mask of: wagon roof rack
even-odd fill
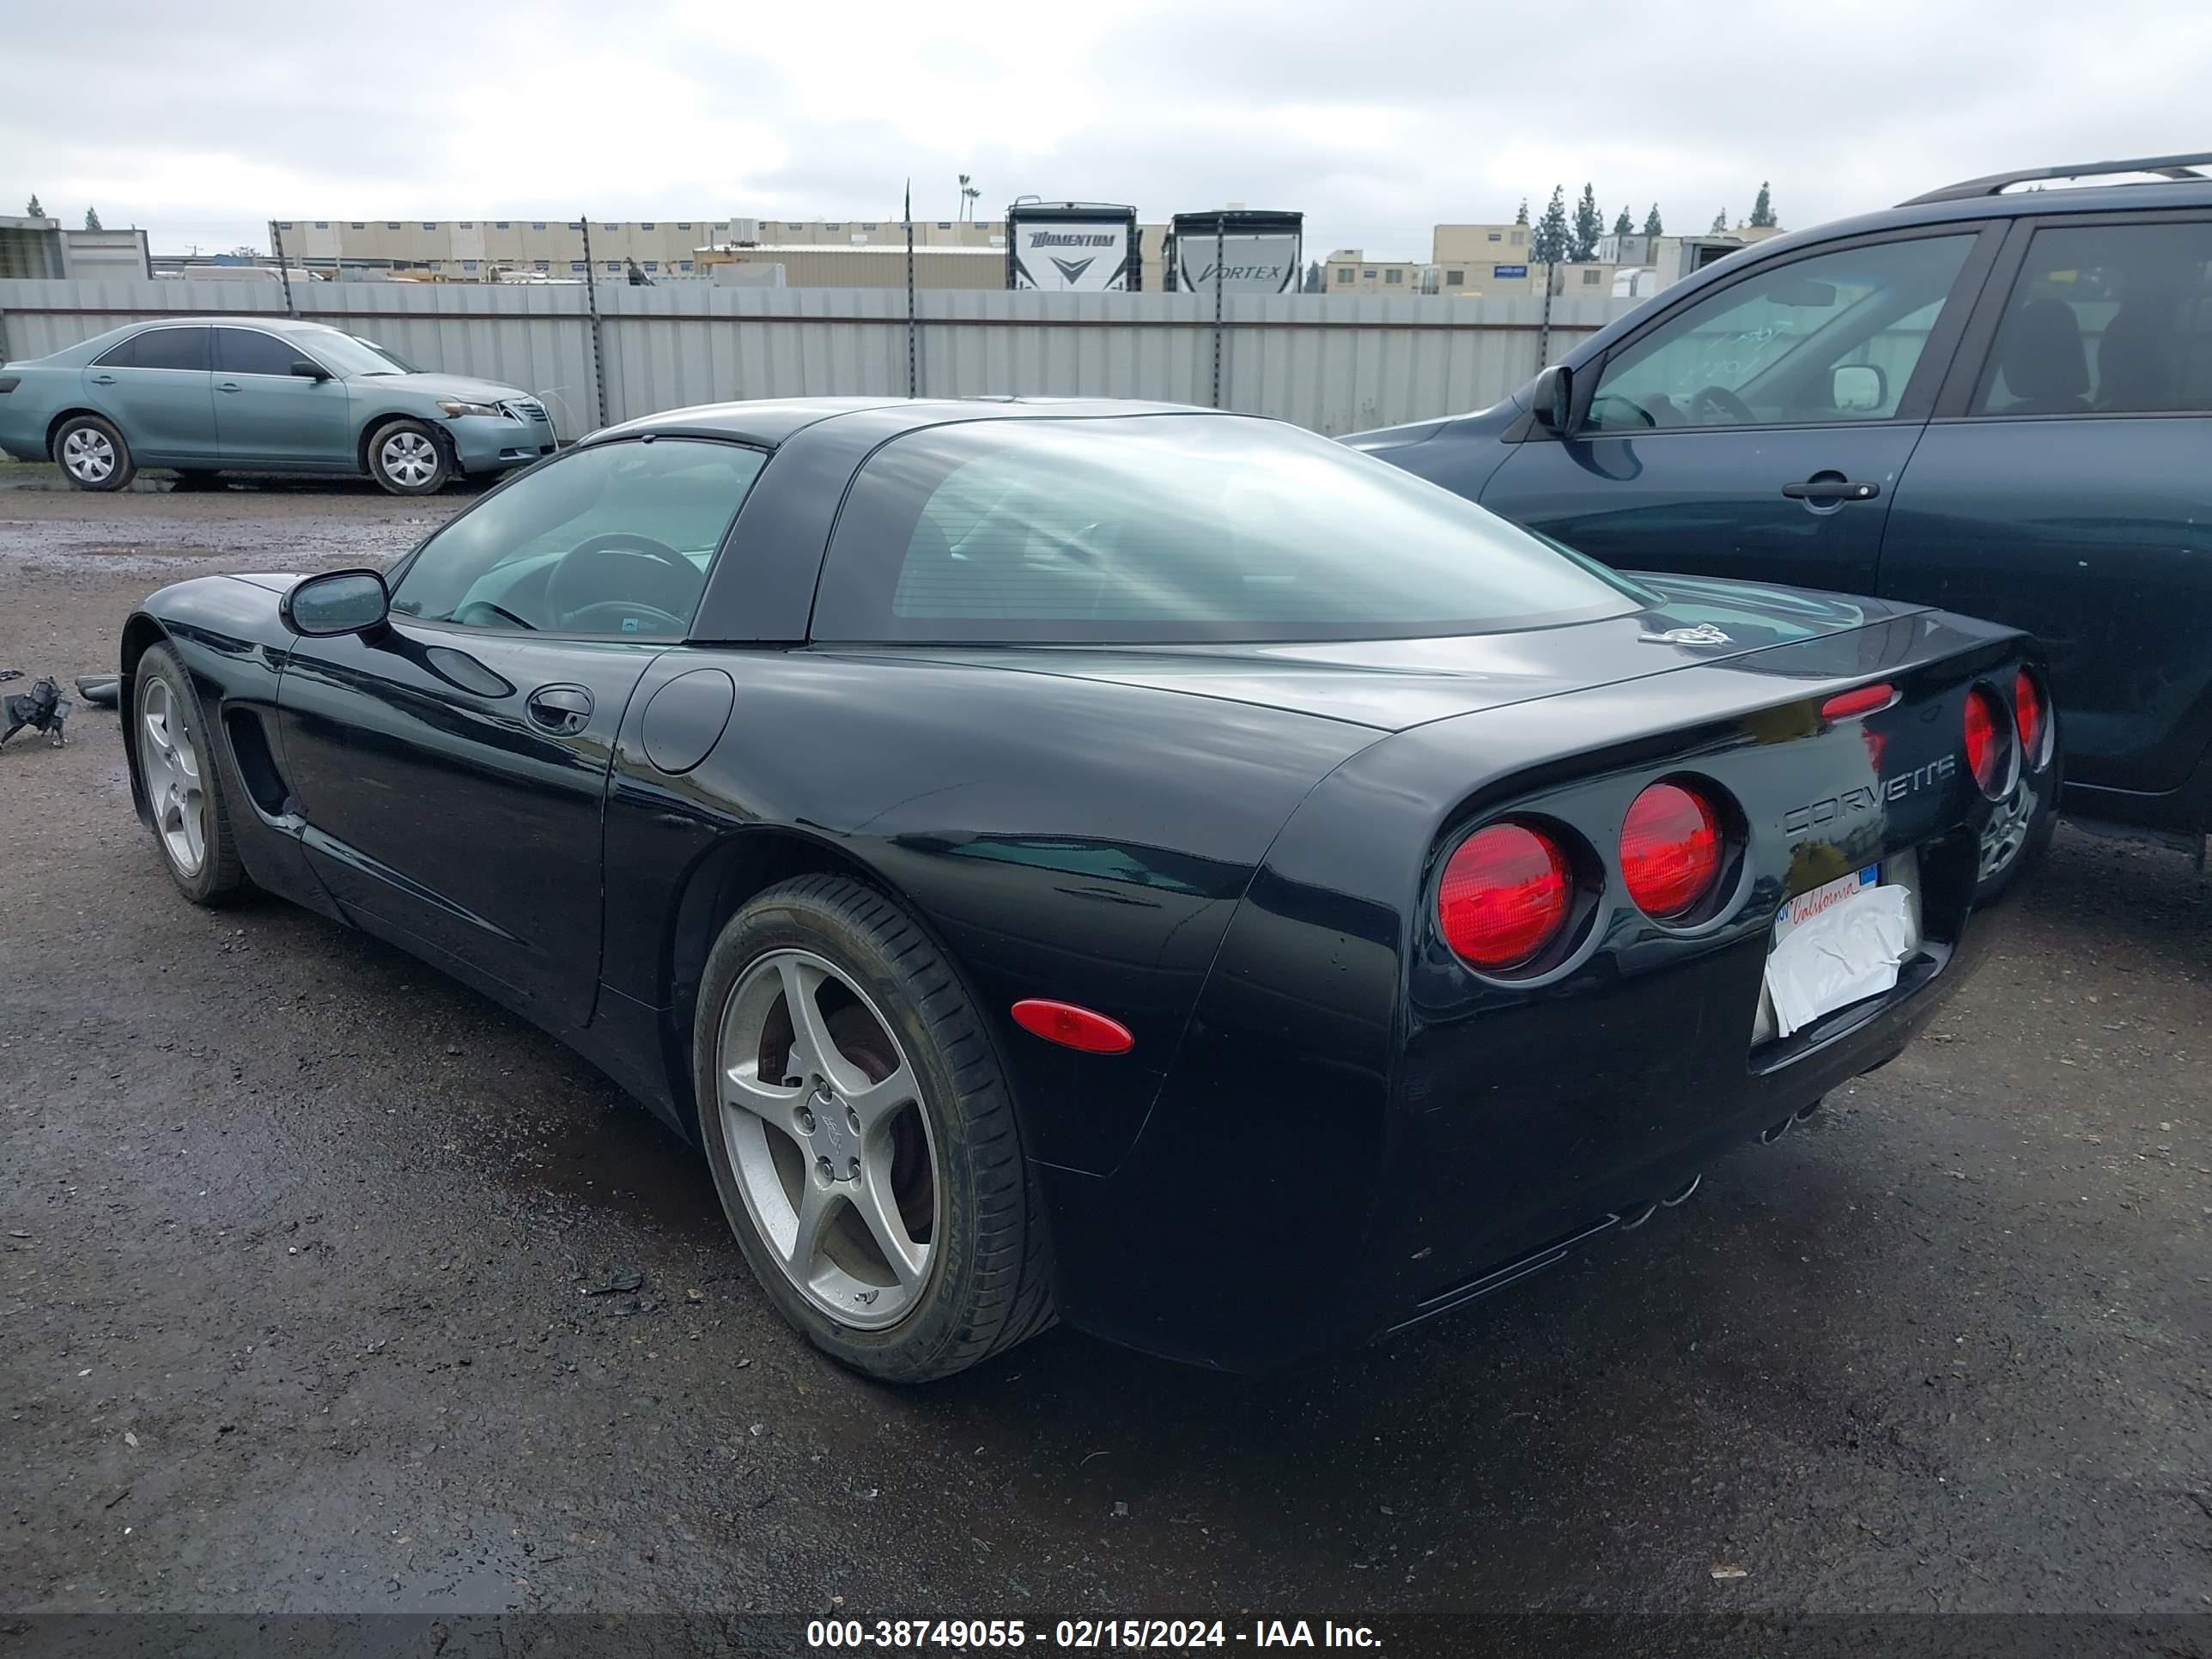
[[[2212,165],[2212,153],[2105,161],[2008,172],[1966,180],[1917,196],[1899,205],[1908,206],[1995,196],[2014,185],[2035,182],[2130,173],[2154,173],[2172,181],[2204,180],[2208,176],[2194,169]]]

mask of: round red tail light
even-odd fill
[[[1971,771],[1984,793],[1993,793],[2004,779],[2006,727],[2004,710],[1993,693],[1985,687],[1976,686],[1969,692],[1965,708],[1965,740]]]
[[[2023,756],[2031,765],[2037,763],[2040,756],[2039,742],[2044,730],[2045,716],[2041,692],[2033,675],[2025,668],[2017,672],[2014,685],[2015,720],[2019,732]]]
[[[1572,876],[1567,858],[1558,844],[1540,832],[1516,823],[1495,823],[1465,839],[1446,861],[1439,893],[1439,922],[1446,942],[1462,958],[1479,968],[1501,969],[1521,966],[1535,957],[1565,927],[1571,911]]]
[[[1660,782],[1644,789],[1629,808],[1620,838],[1622,875],[1631,896],[1646,914],[1661,920],[1675,920],[1688,914],[1710,894],[1721,872],[1723,844],[1718,817],[1710,804],[1697,793],[1675,783]]]

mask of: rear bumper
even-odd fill
[[[1194,1036],[1216,1062],[1179,1073],[1128,1160],[1106,1179],[1047,1171],[1063,1270],[1063,1317],[1081,1329],[1168,1358],[1233,1370],[1266,1370],[1405,1328],[1502,1289],[1686,1187],[1735,1148],[1788,1122],[1839,1085],[1893,1059],[1926,1027],[1987,954],[2002,917],[1995,912],[1974,921],[1884,1000],[1841,1011],[1770,1065],[1750,1046],[1765,943],[1751,939],[1638,987],[1510,1010],[1459,1029],[1437,1072],[1483,1080],[1387,1104],[1351,1077],[1315,1065],[1278,1078],[1270,1121],[1254,1121],[1230,1106],[1242,1094],[1234,1073],[1267,1064],[1257,1044]]]
[[[1988,952],[1995,920],[1984,915],[1955,946],[1941,946],[1887,999],[1832,1016],[1769,1070],[1718,1066],[1691,1093],[1656,1098],[1633,1094],[1582,1103],[1554,1146],[1550,1177],[1474,1159],[1458,1147],[1425,1146],[1416,1153],[1427,1202],[1376,1276],[1375,1296],[1394,1331],[1460,1307],[1559,1259],[1566,1250],[1678,1194],[1746,1140],[1780,1131],[1841,1085],[1891,1061],[1923,1030]],[[1763,951],[1747,945],[1738,951],[1748,961],[1719,965],[1708,988],[1723,1013],[1755,995]]]
[[[2002,916],[1972,912],[1981,830],[1994,809],[1960,762],[1968,686],[2010,683],[2017,636],[1930,617],[1826,643],[1677,676],[1665,698],[1614,686],[1420,726],[1361,751],[1313,791],[1278,837],[1231,923],[1161,1093],[1128,1155],[1108,1177],[1048,1176],[1068,1323],[1163,1355],[1231,1369],[1264,1369],[1403,1327],[1468,1301],[1684,1187],[1724,1153],[1899,1053],[1975,969]],[[1604,871],[1565,959],[1516,981],[1474,974],[1442,943],[1432,921],[1440,852],[1455,829],[1503,811],[1560,825]],[[1760,991],[1778,908],[1826,879],[1913,854],[1926,960],[1907,963],[1896,988],[1777,1042],[1755,1041]],[[1626,899],[1608,855],[1631,800],[1654,779],[1691,772],[1741,809],[1737,884],[1716,914],[1692,925],[1660,926]],[[1821,699],[1878,672],[1899,684],[1899,701],[1864,720],[1822,719]],[[1463,798],[1443,797],[1437,778],[1472,780]]]
[[[21,461],[43,461],[50,459],[46,439],[45,422],[28,414],[20,386],[16,392],[0,395],[0,452]],[[11,410],[9,404],[14,399],[17,406]]]

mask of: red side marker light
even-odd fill
[[[1887,707],[1897,696],[1894,687],[1887,683],[1876,683],[1831,696],[1820,707],[1820,716],[1825,720],[1833,722],[1866,714]]]
[[[1024,999],[1012,1006],[1012,1017],[1022,1028],[1052,1042],[1087,1053],[1119,1054],[1133,1048],[1134,1038],[1127,1028],[1105,1015],[1065,1002],[1042,999]]]

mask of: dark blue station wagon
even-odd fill
[[[1482,412],[1353,436],[1351,442],[1613,565],[1776,581],[1921,602],[2031,630],[2048,650],[2054,701],[2066,728],[2068,811],[2183,837],[2201,860],[2212,818],[2212,181],[2209,155],[2045,168],[1978,179],[1930,192],[1892,210],[1776,238],[1711,264],[1583,343],[1505,403]],[[2047,181],[2097,179],[2071,189],[2033,188]]]

